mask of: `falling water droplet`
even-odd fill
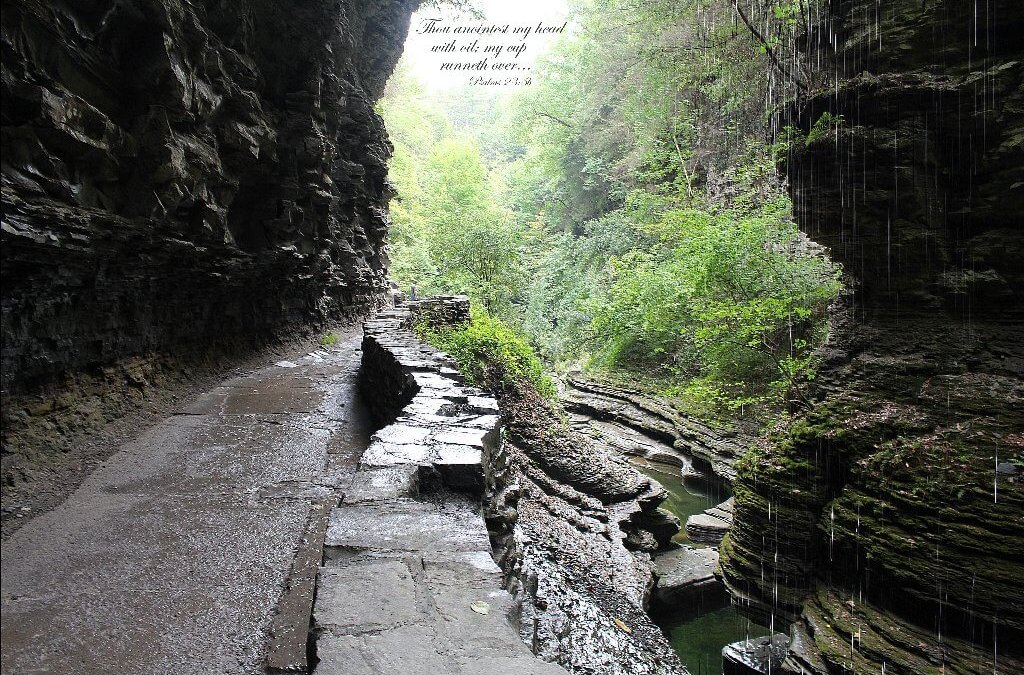
[[[834,532],[834,524],[835,520],[834,505],[830,509],[830,541],[829,554],[830,562],[833,558]]]
[[[993,482],[994,489],[993,493],[994,499],[994,503],[998,503],[998,464],[999,466],[998,450],[996,450],[995,459],[995,470]]]

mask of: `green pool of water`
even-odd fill
[[[692,675],[722,675],[723,669],[721,651],[724,645],[769,634],[767,627],[755,623],[740,615],[730,603],[724,588],[720,595],[704,597],[703,606],[682,608],[678,613],[660,618],[660,623],[675,650]],[[683,524],[689,516],[699,513],[727,499],[731,495],[725,487],[696,477],[683,478],[675,467],[639,463],[637,468],[660,483],[669,494],[662,506],[676,515]],[[674,539],[677,543],[699,546],[703,546],[689,540],[684,528]]]
[[[742,616],[730,604],[697,617],[683,617],[664,621],[663,626],[675,651],[692,675],[722,675],[723,670],[722,649],[725,645],[746,639],[764,636],[769,633],[768,628],[755,623]]]
[[[726,500],[731,494],[724,486],[716,485],[699,477],[682,477],[678,468],[665,465],[646,463],[637,463],[637,468],[643,473],[658,481],[668,491],[668,496],[661,506],[676,515],[680,520],[681,524],[685,524],[687,518],[691,515],[697,514]],[[677,543],[701,547],[706,546],[690,540],[684,528],[672,539]]]

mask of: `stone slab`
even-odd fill
[[[432,457],[431,448],[424,444],[414,445],[375,441],[369,446],[359,462],[362,467],[383,467],[407,464],[429,464]]]
[[[266,667],[268,673],[308,673],[307,661],[310,619],[312,613],[318,568],[321,558],[331,500],[322,500],[311,507],[308,521],[295,558],[285,584],[285,589],[277,605],[277,612],[273,617],[269,631]]]
[[[454,489],[467,491],[476,494],[482,493],[484,486],[484,474],[482,464],[482,450],[478,448],[454,445],[439,446],[437,457],[432,463],[433,468],[440,474],[444,484]]]
[[[460,673],[478,675],[565,675],[566,671],[558,665],[544,661],[533,655],[528,653],[515,656],[508,656],[500,657],[485,655],[460,655],[457,659]]]
[[[403,326],[403,312],[394,312],[395,321],[366,324],[366,343],[375,345],[370,371],[378,376],[368,385],[393,423],[379,431],[362,458],[342,505],[332,510],[325,540],[325,566],[320,574],[325,589],[316,599],[318,675],[358,675],[364,673],[457,674],[565,674],[562,668],[534,657],[511,619],[518,610],[510,594],[502,588],[502,573],[493,559],[479,499],[484,489],[483,452],[497,444],[499,423],[497,401],[477,388],[465,386],[448,358],[421,343]],[[396,411],[393,393],[379,386],[382,382],[407,382],[415,380]]]
[[[789,638],[786,634],[776,633],[770,637],[766,636],[729,644],[722,648],[723,664],[723,675],[766,675],[770,673],[779,671],[788,650]]]
[[[657,582],[653,593],[655,601],[661,606],[669,610],[685,608],[708,591],[720,592],[725,588],[714,573],[719,561],[719,552],[713,548],[700,548],[685,546],[655,555],[654,560],[658,575]]]
[[[424,443],[431,434],[430,429],[413,424],[405,423],[395,423],[385,427],[374,434],[372,439],[386,443],[406,445]]]
[[[376,561],[362,561],[340,566],[321,567],[317,583],[317,600],[313,619],[319,631],[328,630],[335,634],[356,634],[385,629],[415,622],[423,617],[416,607],[415,583],[407,562],[401,559],[385,559]]]
[[[419,493],[419,466],[408,464],[397,465],[377,468],[365,468],[355,473],[344,494],[343,504],[354,504],[371,501],[379,501],[398,498],[413,497]]]
[[[437,639],[429,625],[412,625],[398,627],[367,635],[340,635],[329,633],[321,635],[317,643],[319,662],[313,675],[446,675],[454,672],[450,661],[442,656],[436,648]]]
[[[443,561],[424,559],[424,579],[444,630],[451,638],[455,650],[461,655],[490,656],[505,656],[516,653],[524,646],[518,634],[512,630],[508,619],[515,609],[514,603],[509,593],[501,588],[501,575],[493,560],[484,563],[482,557],[490,558],[489,554],[481,552],[477,561],[470,554],[466,557],[451,557]],[[487,603],[488,614],[480,614],[472,609],[473,603]]]
[[[707,513],[691,515],[687,520],[687,527],[714,529],[728,529],[730,523],[723,519]]]
[[[385,504],[367,504],[345,505],[332,510],[325,545],[329,547],[342,547],[384,550],[421,551],[489,551],[490,547],[487,531],[478,507],[468,500],[454,499],[449,502],[439,503],[399,500]]]

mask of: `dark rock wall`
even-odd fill
[[[1024,58],[1024,6],[1014,0],[968,3],[955,0],[837,1],[827,3],[804,44],[812,89],[778,121],[802,129],[810,139],[794,143],[786,165],[799,226],[844,265],[851,288],[836,309],[810,405],[740,465],[736,491],[736,524],[723,549],[725,580],[758,611],[795,622],[790,668],[826,672],[919,672],[1019,672],[1024,630],[1024,498],[1019,471],[1024,465]]]
[[[386,291],[384,241],[387,225],[386,161],[391,150],[381,121],[371,108],[400,54],[416,0],[205,0],[85,0],[73,3],[14,0],[5,2],[2,21],[3,367],[5,397],[55,382],[66,375],[150,352],[196,353],[218,346],[257,343],[289,325],[322,321],[374,307]]]

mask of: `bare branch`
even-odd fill
[[[534,115],[544,117],[549,119],[567,128],[572,129],[573,125],[558,117],[552,114],[542,111],[534,111]]]
[[[772,63],[783,75],[791,80],[797,87],[803,91],[807,91],[807,85],[786,68],[781,63],[767,40],[757,28],[753,24],[739,5],[739,0],[733,0],[733,5],[742,20],[752,34],[761,44],[765,50],[768,57]]]

